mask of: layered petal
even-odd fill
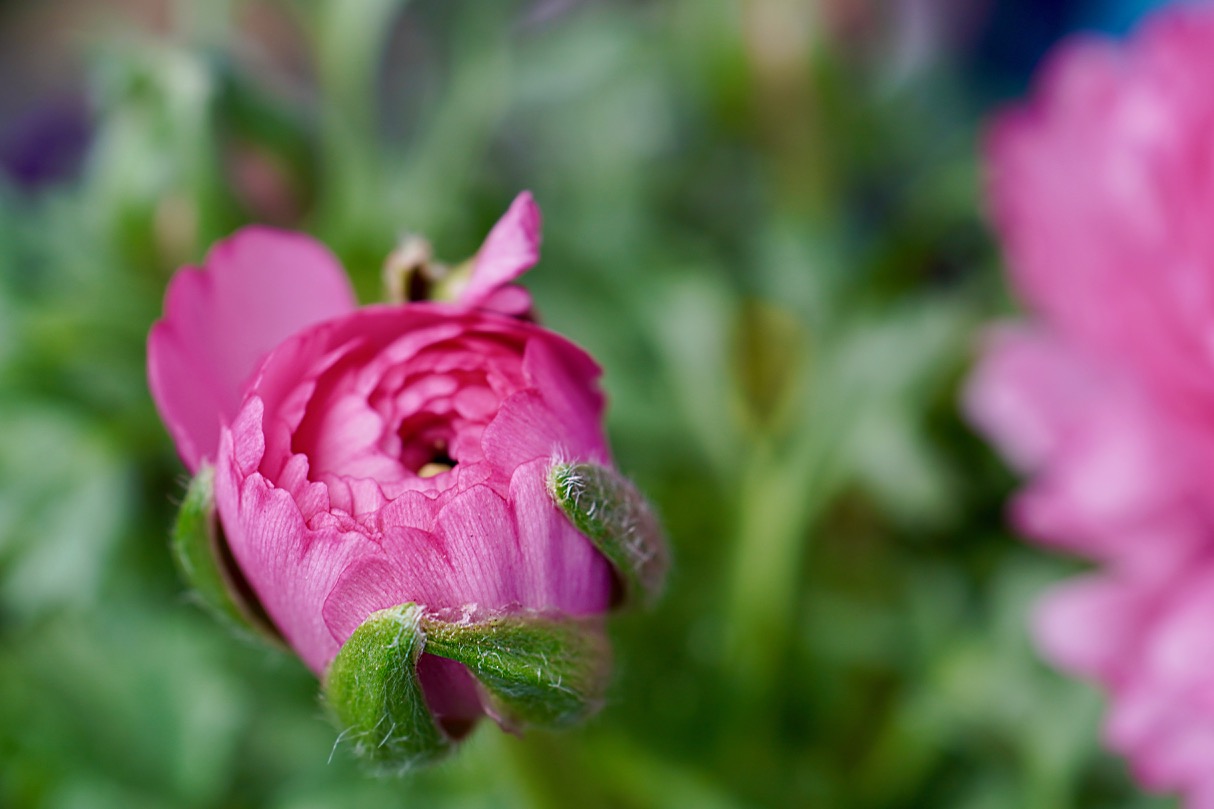
[[[544,475],[554,456],[605,456],[597,366],[576,347],[533,324],[485,312],[411,303],[392,307],[370,307],[300,332],[270,353],[249,385],[249,397],[230,432],[229,487],[262,510],[289,511],[289,531],[279,514],[270,526],[262,516],[251,516],[233,495],[219,502],[223,519],[240,524],[231,529],[233,550],[271,617],[287,616],[295,628],[279,627],[312,667],[321,669],[360,623],[373,612],[411,601],[432,610],[525,608],[587,614],[607,608],[613,580],[607,563],[557,510],[544,490]],[[423,477],[421,455],[406,463],[419,441],[456,456],[454,469]],[[282,583],[305,549],[320,583],[305,589]],[[473,435],[476,447],[464,450],[463,433]]]
[[[964,405],[969,419],[999,447],[1011,463],[1034,478],[1013,503],[1012,513],[1019,528],[1035,538],[1094,557],[1110,559],[1158,552],[1159,543],[1191,545],[1204,542],[1206,526],[1199,491],[1201,472],[1214,456],[1213,434],[1171,410],[1124,369],[1082,349],[1047,327],[1001,326],[986,335],[983,356],[967,386]]]
[[[274,485],[257,471],[265,445],[262,435],[263,406],[255,396],[247,402],[235,424],[222,430],[215,476],[216,504],[229,546],[236,561],[273,623],[309,667],[320,675],[340,647],[325,622],[320,609],[340,576],[355,560],[376,554],[378,546],[356,526],[309,528],[292,493]]]
[[[467,610],[488,615],[519,608],[579,615],[595,614],[608,608],[612,587],[612,573],[606,561],[554,506],[544,487],[548,460],[541,460],[520,467],[514,474],[508,500],[486,485],[474,485],[450,498],[427,530],[406,526],[386,526],[378,539],[378,548],[357,560],[342,572],[322,607],[325,623],[340,643],[372,612],[410,601],[437,612]]]
[[[1207,213],[1214,208],[1214,165],[1208,146],[1214,125],[1208,88],[1214,79],[1214,18],[1209,13],[1172,11],[1150,21],[1126,48],[1098,40],[1080,40],[1060,50],[1049,62],[1032,100],[997,117],[986,141],[989,197],[1016,287],[1029,304],[1065,334],[1142,376],[1164,396],[1181,398],[1186,404],[1214,395],[1214,279],[1214,233]]]
[[[399,700],[430,710],[438,721],[406,724],[443,737],[436,743],[396,745],[411,762],[438,752],[486,713],[502,722],[580,719],[599,704],[607,658],[598,616],[615,604],[616,575],[611,562],[553,500],[547,477],[559,459],[609,464],[597,364],[579,348],[530,321],[530,296],[511,282],[536,263],[541,215],[525,192],[491,231],[456,302],[385,305],[357,309],[337,262],[306,239],[251,229],[216,247],[203,270],[185,271],[172,283],[164,317],[150,335],[149,370],[154,394],[189,466],[214,457],[215,505],[231,556],[275,628],[316,674],[336,673],[326,686],[347,726],[369,735],[383,717],[395,725]],[[413,621],[413,646],[394,653],[393,621]],[[416,678],[395,679],[401,666],[416,667]],[[574,674],[585,680],[575,700],[570,686]],[[434,631],[434,651],[425,651],[426,631]],[[490,645],[463,649],[459,637]]]
[[[1214,96],[1214,12],[1198,7],[1163,11],[1122,44],[1086,39],[1066,45],[1051,59],[1031,100],[999,115],[985,141],[989,199],[1015,290],[1027,304],[1032,326],[996,331],[966,394],[970,417],[1030,481],[1013,503],[1014,520],[1024,533],[1100,560],[1104,570],[1064,585],[1043,600],[1035,615],[1035,634],[1045,656],[1064,670],[1097,680],[1111,695],[1105,741],[1128,757],[1138,779],[1149,788],[1183,792],[1188,806],[1206,806],[1214,797],[1214,666],[1209,639],[1214,630],[1214,290]]]

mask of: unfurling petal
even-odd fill
[[[152,395],[187,467],[195,472],[203,459],[214,460],[221,426],[235,417],[247,381],[264,355],[299,329],[355,310],[354,293],[339,263],[325,247],[305,236],[255,227],[242,230],[213,248],[201,268],[187,269],[176,274],[167,291],[164,316],[151,330],[148,346],[148,376]]]
[[[497,291],[522,275],[538,261],[541,236],[542,216],[530,192],[524,191],[517,196],[507,211],[490,231],[477,254],[471,276],[457,298],[457,303],[469,307],[478,307]],[[515,302],[503,301],[512,308],[517,308]]]

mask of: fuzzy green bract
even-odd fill
[[[465,664],[486,691],[500,721],[515,727],[530,725],[555,728],[575,724],[597,711],[609,676],[610,650],[597,623],[564,618],[515,614],[473,623],[450,623],[426,618],[423,622],[427,635],[427,652]]]
[[[214,495],[214,468],[208,464],[202,464],[189,486],[177,515],[172,535],[173,556],[183,576],[203,606],[235,631],[279,644],[280,637],[254,606],[243,601],[238,595],[241,590],[223,559],[221,528],[216,517]]]
[[[500,616],[477,622],[448,622],[425,614],[420,606],[409,603],[375,613],[362,624],[344,645],[325,676],[325,702],[357,755],[386,772],[402,772],[445,756],[453,746],[429,710],[415,669],[423,651],[464,664],[483,687],[484,695],[500,722],[517,730],[526,726],[563,727],[583,720],[599,708],[609,675],[610,650],[598,624],[590,621],[530,614]]]
[[[348,639],[328,670],[324,683],[325,700],[337,724],[342,728],[342,740],[350,742],[358,756],[385,771],[403,771],[438,760],[450,750],[451,743],[437,725],[427,706],[416,672],[416,665],[425,646],[425,635],[420,626],[422,611],[416,604],[408,603],[372,614]]]
[[[638,600],[648,605],[657,600],[663,586],[669,562],[660,527],[646,500],[630,481],[611,468],[588,463],[556,463],[549,472],[549,490],[556,503],[580,532],[587,536],[612,564],[623,582],[625,598],[630,601]]]

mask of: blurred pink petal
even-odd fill
[[[1028,307],[1032,324],[993,331],[965,396],[969,417],[1030,480],[1011,508],[1017,527],[1033,538],[1089,556],[1105,565],[1103,572],[1064,584],[1041,602],[1034,617],[1035,633],[1044,655],[1066,671],[1097,680],[1112,695],[1106,742],[1127,756],[1138,779],[1148,788],[1182,792],[1189,806],[1206,806],[1214,796],[1214,541],[1214,226],[1214,93],[1214,10],[1196,7],[1162,11],[1123,45],[1086,39],[1066,45],[1050,60],[1032,100],[999,116],[985,143],[991,205],[1015,289]]]
[[[1021,472],[1033,476],[1029,485],[1014,499],[1012,513],[1018,528],[1034,538],[1096,558],[1117,558],[1137,553],[1143,536],[1168,534],[1172,536],[1204,531],[1204,516],[1197,498],[1200,475],[1214,455],[1203,457],[1214,433],[1205,434],[1149,395],[1147,389],[1127,370],[1092,353],[1047,327],[1002,325],[987,333],[982,357],[965,389],[964,407],[969,418]]]
[[[1214,37],[1214,17],[1200,10],[1172,10],[1149,22],[1123,50],[1102,41],[1080,41],[1060,51],[1049,63],[1033,100],[998,117],[987,139],[986,152],[992,207],[1016,287],[1028,303],[1068,338],[1140,376],[1166,399],[1214,396],[1214,276],[1208,269],[1214,257],[1214,232],[1205,213],[1214,209],[1214,164],[1206,158],[1211,130],[1208,88],[1214,80],[1214,57],[1207,42]]]
[[[1112,688],[1113,704],[1105,733],[1110,745],[1130,757],[1136,774],[1147,785],[1160,790],[1178,790],[1190,795],[1207,795],[1213,786],[1208,765],[1214,755],[1214,648],[1207,642],[1214,627],[1214,559],[1198,560],[1170,580],[1160,581],[1132,596],[1144,600],[1137,619],[1142,623],[1137,639],[1118,662],[1118,671],[1101,678]]]
[[[1060,668],[1084,677],[1116,680],[1127,659],[1138,652],[1136,647],[1146,620],[1143,609],[1150,601],[1132,586],[1113,576],[1099,575],[1069,581],[1050,592],[1036,605],[1033,618],[1034,637],[1044,656]]]
[[[990,330],[985,337],[981,359],[970,378],[965,391],[965,411],[974,425],[980,429],[1021,472],[1033,472],[1048,464],[1059,453],[1071,430],[1090,412],[1089,408],[1108,385],[1097,370],[1074,355],[1071,347],[1046,330],[1010,324]]]

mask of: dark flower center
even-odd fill
[[[440,440],[435,443],[429,460],[415,470],[418,477],[429,478],[450,470],[456,466],[458,462],[447,453],[447,445],[445,440]]]

